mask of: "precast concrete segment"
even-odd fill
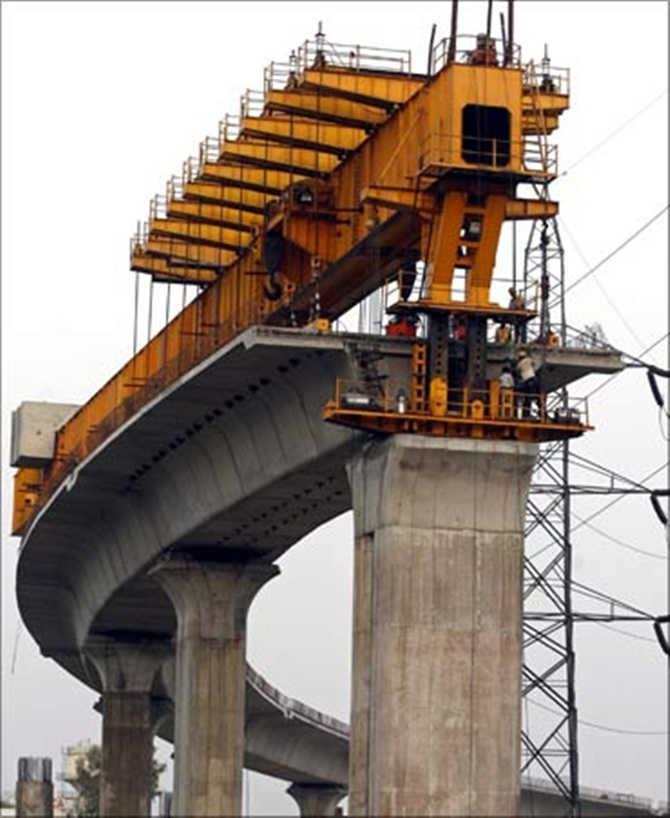
[[[240,815],[242,804],[242,775],[244,751],[245,690],[246,663],[245,656],[246,621],[248,609],[255,595],[266,582],[279,573],[278,567],[270,564],[245,564],[187,561],[176,559],[163,562],[151,571],[172,600],[177,617],[175,692],[175,814],[182,816],[217,816]]]
[[[352,709],[350,759],[350,815],[400,815],[517,816],[519,807],[522,573],[524,511],[537,445],[524,443],[431,438],[399,434],[381,441],[371,441],[349,464],[355,527]]]
[[[301,816],[335,816],[338,803],[348,794],[346,788],[333,786],[313,784],[302,784],[293,783],[286,791],[298,804]]]
[[[172,652],[170,642],[156,640],[125,642],[111,638],[98,637],[88,640],[85,652],[96,668],[103,686],[102,707],[103,718],[102,733],[102,752],[99,811],[101,816],[150,816],[153,745],[153,737],[157,716],[157,707],[151,696],[153,681],[161,666]]]

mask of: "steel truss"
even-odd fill
[[[566,816],[580,816],[577,723],[572,605],[572,550],[570,538],[570,459],[569,440],[550,442],[542,446],[535,468],[527,506],[525,537],[523,604],[524,608],[522,690],[524,716],[521,736],[522,748],[521,776],[538,772],[547,778],[566,799]],[[565,284],[564,253],[556,219],[533,221],[525,251],[524,266],[524,290],[527,299],[533,288],[540,291],[540,317],[528,329],[529,333],[545,339],[551,328],[549,304],[558,302],[561,343],[568,343],[564,296]],[[532,730],[528,714],[528,703],[535,700],[543,709],[541,720],[533,717]],[[564,402],[567,408],[567,390],[563,391]]]
[[[531,776],[536,772],[547,778],[565,798],[565,815],[574,818],[580,816],[577,713],[575,679],[574,622],[653,621],[652,615],[572,580],[571,501],[574,495],[649,494],[650,489],[570,451],[570,440],[547,442],[542,447],[535,467],[528,500],[525,530],[523,642],[524,656],[522,675],[523,724],[522,731],[522,775]],[[540,296],[539,318],[529,327],[529,339],[544,338],[550,330],[558,332],[564,345],[574,344],[574,333],[566,322],[564,293],[565,289],[564,253],[556,219],[533,222],[525,251],[523,284],[526,296],[537,290]],[[573,594],[588,601],[589,611],[578,612],[573,609]],[[590,483],[571,481],[571,468],[588,475]],[[603,340],[577,334],[577,342],[603,344]],[[540,714],[533,713],[532,730],[527,711],[530,701],[540,709]],[[550,323],[549,304],[558,308],[558,322]],[[567,407],[567,393],[564,389],[563,396]]]

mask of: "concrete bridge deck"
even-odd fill
[[[173,637],[176,625],[173,604],[148,571],[168,553],[268,564],[319,525],[352,507],[345,464],[369,436],[324,423],[320,414],[338,378],[352,378],[350,344],[375,344],[389,369],[408,367],[412,348],[408,340],[353,334],[318,334],[295,330],[254,327],[215,353],[148,404],[79,465],[35,518],[23,539],[17,574],[17,596],[24,621],[43,651],[92,688],[102,689],[101,677],[81,653],[88,639],[102,636],[132,640]],[[246,765],[251,769],[297,782],[346,784],[348,749],[345,725],[287,701],[250,670],[247,676]],[[546,351],[545,367],[555,389],[587,372],[615,372],[622,366],[616,353],[560,349]],[[493,348],[492,359],[504,359],[506,350]]]

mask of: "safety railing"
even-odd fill
[[[176,200],[182,200],[184,195],[184,185],[181,177],[173,175],[166,183],[166,198],[168,202]]]
[[[522,140],[506,140],[493,137],[481,137],[434,132],[427,135],[419,147],[418,168],[420,174],[434,174],[441,168],[464,168],[482,170],[493,172],[512,172],[533,178],[552,179],[558,175],[558,149],[557,145],[526,138]]]
[[[136,250],[142,251],[145,247],[149,234],[149,226],[148,222],[139,222],[138,220],[135,233],[131,236],[129,244],[129,250],[130,262],[132,266],[134,254]]]
[[[588,403],[585,398],[570,398],[566,401],[562,395],[548,395],[538,392],[526,392],[521,385],[508,389],[502,388],[494,381],[496,387],[485,394],[473,397],[467,389],[448,389],[446,418],[479,420],[525,422],[578,427],[589,426],[589,414]],[[389,379],[373,390],[368,387],[359,379],[337,379],[334,399],[330,405],[336,409],[360,412],[390,412],[404,414],[427,414],[426,410],[419,413],[411,404],[408,386]]]
[[[386,310],[391,310],[400,303],[409,304],[417,304],[423,300],[430,298],[431,274],[422,269],[415,270],[401,268],[387,277],[383,285],[382,292],[383,302]],[[518,297],[523,301],[523,309],[537,312],[540,302],[540,285],[538,280],[532,280],[525,286],[518,286],[516,290]],[[467,275],[456,271],[453,276],[449,302],[465,302]],[[491,285],[501,285],[500,281],[494,277]]]
[[[297,70],[302,71],[316,67],[333,67],[356,71],[371,71],[400,73],[410,75],[412,71],[411,50],[391,49],[360,45],[354,44],[350,45],[331,42],[324,40],[305,40],[296,51]]]
[[[283,89],[294,86],[298,80],[297,61],[294,60],[288,63],[282,62],[271,62],[264,70],[264,80],[263,87],[266,94],[273,90]]]
[[[570,95],[570,68],[553,67],[544,59],[537,63],[532,60],[523,67],[523,85],[525,90],[531,91],[535,90],[541,93],[550,93],[564,95]]]
[[[517,43],[512,44],[508,54],[501,40],[491,37],[487,40],[486,35],[477,35],[464,34],[456,36],[455,41],[448,37],[442,39],[433,47],[431,65],[434,74],[450,62],[472,65],[503,66],[517,68],[521,67],[521,48]]]
[[[359,411],[384,412],[397,412],[398,396],[401,390],[394,382],[388,380],[375,389],[368,388],[362,381],[355,379],[338,379],[336,381],[336,388],[334,401],[336,406],[341,409],[349,409]],[[407,387],[401,389],[407,400]],[[405,411],[409,408],[407,404]]]
[[[199,144],[199,152],[198,161],[200,170],[207,163],[215,163],[218,161],[220,154],[220,143],[218,137],[208,136]]]
[[[618,350],[608,342],[604,336],[600,327],[596,326],[588,326],[580,329],[567,325],[565,344],[568,347],[587,351],[602,352],[618,352]]]
[[[167,218],[167,208],[168,200],[166,195],[157,194],[150,200],[149,209],[149,226],[156,219]]]
[[[260,116],[263,112],[265,104],[265,92],[251,89],[247,89],[240,97],[240,119],[251,116]]]
[[[580,785],[579,790],[580,798],[618,806],[623,805],[633,806],[646,810],[648,814],[653,814],[654,803],[652,799],[640,797],[629,793],[623,793]],[[521,778],[522,787],[535,791],[556,794],[556,787],[554,783],[548,780],[526,775]],[[661,802],[656,802],[656,813],[660,816],[667,814],[666,805]],[[564,785],[569,788],[569,782],[563,778]]]
[[[41,509],[60,484],[64,482],[77,466],[116,430],[167,387],[188,372],[240,332],[254,324],[262,323],[265,317],[262,305],[258,301],[250,300],[241,305],[235,315],[212,326],[201,326],[191,334],[182,335],[179,351],[162,366],[144,377],[141,372],[141,363],[134,359],[101,388],[68,422],[67,426],[77,424],[83,431],[65,453],[58,453],[40,489],[31,517]],[[164,348],[164,333],[168,332],[167,326],[140,354],[149,357],[151,347]],[[122,399],[115,398],[120,388],[131,388],[133,392]],[[113,404],[113,409],[102,416],[101,408]],[[178,323],[183,317],[177,316],[172,323]],[[100,418],[93,424],[87,419]]]
[[[182,163],[182,185],[184,186],[188,183],[192,182],[198,177],[200,170],[200,163],[198,157],[190,156]]]
[[[224,118],[219,123],[219,134],[218,138],[219,142],[219,149],[222,149],[226,142],[232,142],[238,139],[241,123],[240,117],[237,115],[225,114]]]

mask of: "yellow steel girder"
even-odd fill
[[[276,197],[276,195],[248,189],[239,186],[234,186],[213,182],[188,182],[184,185],[183,196],[185,200],[224,205],[248,212],[262,215],[265,211],[265,206],[268,201]]]
[[[412,78],[408,75],[374,74],[352,70],[340,69],[309,69],[303,72],[301,86],[310,89],[317,89],[322,93],[357,102],[386,110],[392,110],[394,106],[405,102],[425,84],[421,78]]]
[[[261,214],[236,208],[206,203],[207,202],[175,199],[167,203],[167,214],[169,218],[180,219],[188,219],[220,225],[248,232],[252,231],[263,224],[264,218]]]
[[[297,116],[268,116],[266,117],[248,117],[243,119],[240,129],[240,138],[265,139],[281,144],[286,144],[339,154],[356,149],[366,137],[366,133],[363,129],[307,119]]]
[[[306,178],[302,174],[276,170],[269,170],[249,165],[225,163],[205,163],[201,170],[199,179],[203,181],[210,181],[222,183],[228,186],[235,186],[244,187],[271,195],[278,196],[286,186],[301,178]]]
[[[301,148],[278,146],[267,142],[226,142],[223,146],[221,152],[221,160],[231,162],[239,162],[259,167],[290,172],[296,172],[306,175],[315,175],[322,176],[333,170],[339,162],[339,158],[327,152],[323,152]]]
[[[336,97],[329,97],[310,91],[301,91],[299,89],[269,91],[266,96],[266,110],[283,112],[296,113],[304,117],[314,118],[351,127],[367,129],[383,122],[387,116],[387,112],[353,101],[340,99]]]
[[[196,243],[236,250],[246,247],[251,239],[250,234],[247,232],[196,221],[176,219],[162,219],[156,218],[149,222],[150,234],[158,236],[164,235],[180,238]]]
[[[210,268],[172,264],[166,258],[148,255],[138,247],[133,250],[131,261],[131,270],[151,274],[155,280],[160,281],[205,284],[213,282],[217,278],[217,274]]]
[[[225,268],[237,260],[238,254],[227,249],[194,243],[165,236],[154,236],[150,234],[144,246],[146,254],[161,256],[170,260],[187,262],[215,269]]]

